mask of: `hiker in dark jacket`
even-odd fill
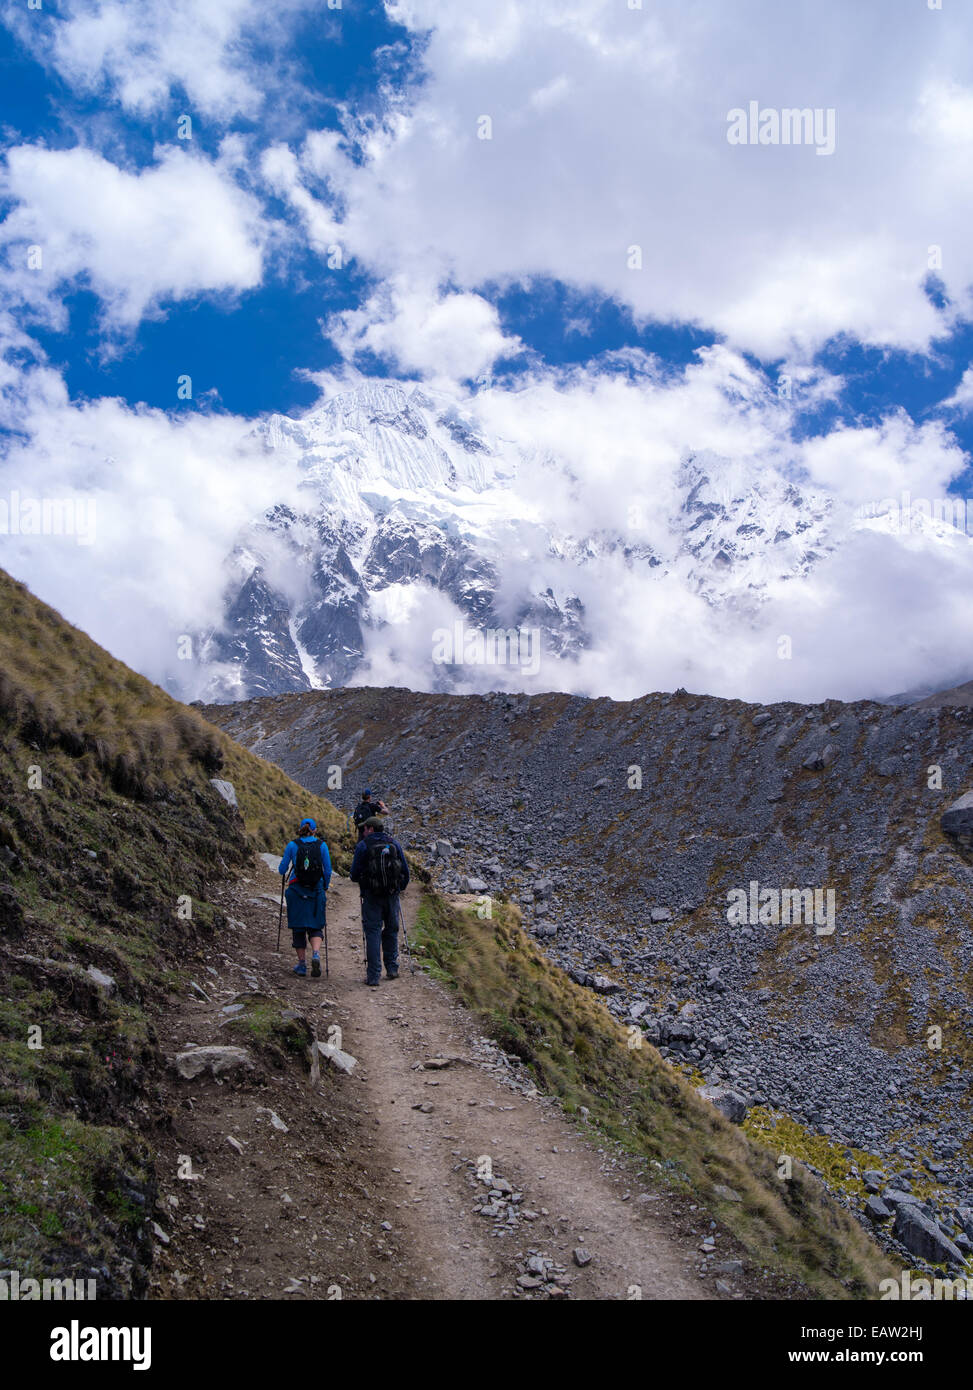
[[[298,958],[293,973],[306,977],[306,946],[309,941],[312,951],[311,972],[314,977],[321,976],[320,951],[326,919],[326,893],[333,873],[328,847],[316,834],[316,822],[307,818],[301,822],[297,838],[287,844],[278,870],[287,885],[284,896],[287,907],[288,925],[292,932],[292,942]]]
[[[366,953],[366,984],[375,988],[380,984],[383,959],[388,980],[398,976],[399,893],[407,887],[410,877],[408,863],[400,844],[385,833],[383,821],[374,815],[363,822],[363,837],[356,847],[350,872],[351,881],[359,884],[361,892],[361,910]],[[393,892],[382,881],[380,865],[383,858],[390,863],[394,885]]]
[[[366,788],[362,793],[362,799],[353,814],[353,820],[358,832],[358,843],[363,839],[363,827],[366,820],[372,817],[380,817],[388,814],[388,808],[381,798],[373,799],[371,788]]]

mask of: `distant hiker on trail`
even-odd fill
[[[382,820],[375,815],[365,820],[362,827],[363,836],[356,847],[350,873],[351,881],[360,885],[362,922],[366,953],[366,984],[375,988],[380,984],[383,959],[388,979],[395,979],[398,974],[398,957],[399,895],[408,885],[410,878],[408,863],[400,845],[385,832]]]
[[[320,949],[323,935],[326,931],[326,893],[333,873],[328,847],[316,834],[316,821],[307,817],[300,824],[297,839],[288,843],[278,870],[287,886],[284,896],[287,908],[288,925],[292,932],[292,943],[299,957],[293,973],[306,977],[306,942],[310,942],[312,953],[311,976],[320,977]]]
[[[358,831],[358,842],[362,841],[364,824],[370,817],[378,817],[388,814],[388,809],[385,803],[379,798],[373,801],[371,788],[366,788],[362,793],[362,799],[353,814],[354,823]]]

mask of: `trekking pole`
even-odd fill
[[[329,978],[328,936],[327,933],[327,917],[325,911],[324,930],[325,966],[325,972],[326,978]]]
[[[286,875],[281,875],[281,894],[278,929],[278,934],[276,952],[280,953],[280,940],[282,924],[282,918],[284,903],[284,895]]]
[[[410,974],[415,975],[415,967],[403,914],[401,909],[400,896],[396,893],[396,907],[400,924],[403,934],[410,967]]]

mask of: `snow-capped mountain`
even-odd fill
[[[638,519],[614,531],[577,524],[583,508],[548,507],[545,500],[570,498],[575,481],[567,467],[523,441],[491,437],[476,414],[476,401],[461,404],[425,387],[396,382],[370,381],[337,395],[301,419],[273,416],[261,429],[270,467],[280,468],[281,494],[278,505],[254,521],[227,561],[225,620],[219,629],[203,634],[201,678],[194,693],[217,701],[377,679],[372,650],[377,635],[405,654],[410,669],[432,689],[487,688],[498,683],[496,668],[463,669],[461,686],[455,663],[433,655],[433,631],[537,629],[547,659],[576,660],[592,640],[587,601],[602,569],[671,580],[712,605],[757,611],[769,586],[807,574],[834,545],[830,499],[769,470],[699,454],[687,455],[677,475],[674,504],[648,528]]]

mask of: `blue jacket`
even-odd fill
[[[287,877],[292,871],[298,854],[297,841],[290,841],[286,847],[278,871],[288,881]],[[328,848],[325,842],[321,839],[321,856],[323,868],[323,888],[326,893],[332,874],[332,867]],[[308,843],[316,841],[319,837],[311,835],[301,837],[301,843]],[[293,881],[292,876],[289,881]]]
[[[405,870],[405,887],[411,878],[407,859],[400,844],[383,832],[376,831],[366,836],[357,843],[352,862],[350,873],[351,882],[360,883],[365,860],[369,847],[376,844],[393,846],[397,851]]]

